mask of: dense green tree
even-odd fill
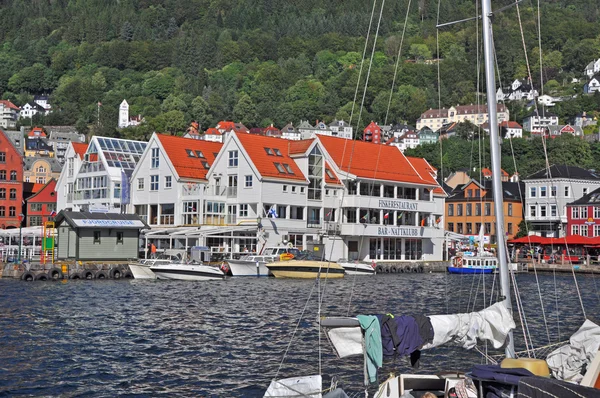
[[[238,101],[233,109],[233,118],[238,121],[239,121],[249,128],[257,125],[258,119],[258,114],[256,108],[249,95],[242,93],[240,96]]]

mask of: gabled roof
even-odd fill
[[[531,113],[524,117],[524,119],[526,119],[532,117],[537,117],[541,115],[541,117],[549,117],[558,118],[558,116],[546,110],[542,110],[541,113],[539,110],[535,109]]]
[[[399,182],[403,182],[438,186],[436,180],[427,173],[423,177],[418,173],[408,159],[397,147],[375,144],[362,141],[351,141],[341,138],[325,136],[318,136],[318,139],[334,161],[338,169],[348,172],[361,178],[376,179]]]
[[[294,127],[292,123],[288,123],[288,124],[284,126],[281,130],[282,133],[293,134],[299,134],[299,131]]]
[[[42,186],[40,189],[36,190],[36,183],[33,188],[35,193],[31,196],[26,199],[28,203],[55,203],[57,200],[57,196],[55,190],[57,181],[53,177],[45,184],[41,184]]]
[[[518,123],[515,121],[504,121],[500,123],[500,127],[503,128],[501,127],[511,128],[522,129],[522,126]]]
[[[222,134],[218,129],[214,128],[209,128],[205,131],[205,135],[222,135]]]
[[[42,161],[47,163],[52,173],[60,173],[63,167],[58,160],[54,157],[24,157],[24,171],[33,171],[32,168],[36,162]]]
[[[466,184],[457,186],[446,200],[447,202],[460,201],[464,201],[466,200],[475,202],[477,201],[494,202],[493,189],[493,182],[489,179],[482,184],[478,183],[475,179]],[[517,182],[502,182],[503,198],[505,200],[516,201],[521,202],[521,196],[524,192],[524,184]],[[469,185],[474,182],[484,190],[484,194],[482,197],[469,197],[466,195],[466,191]]]
[[[28,137],[47,137],[47,136],[43,129],[39,127],[33,127],[32,130],[27,133]]]
[[[165,152],[180,179],[200,179],[205,180],[208,171],[215,159],[215,154],[221,150],[223,144],[219,142],[213,142],[161,134],[156,134],[157,139],[159,140]]]
[[[437,194],[444,195],[445,193],[444,188],[443,190],[436,178],[437,169],[430,164],[427,160],[423,158],[413,157],[407,157],[407,158],[417,172],[425,181],[430,182],[437,185],[434,189],[434,193]]]
[[[600,188],[597,188],[597,189],[589,193],[574,201],[567,204],[568,205],[581,205],[590,204],[596,206],[600,206]]]
[[[119,223],[118,226],[114,226],[108,225],[109,228],[128,229],[143,229],[150,228],[147,223],[136,214],[112,213],[88,212],[77,212],[61,210],[54,219],[57,227],[65,222],[73,228],[98,228],[97,224],[94,223],[93,220],[106,221],[110,220],[121,221],[127,221],[130,223]],[[89,220],[87,226],[85,220]]]
[[[259,136],[247,134],[235,134],[237,138],[257,170],[263,178],[267,178],[288,179],[300,181],[306,181],[307,179],[294,160],[290,155],[289,149],[293,142],[288,140],[274,137]],[[279,171],[277,165],[278,163],[284,172]],[[273,154],[268,154],[266,148],[270,149]],[[291,172],[288,172],[287,166]],[[275,153],[279,152],[280,156]]]
[[[600,175],[593,171],[574,166],[558,165],[551,165],[549,169],[543,169],[529,176],[524,180],[545,179],[560,179],[558,178],[593,180],[600,180]]]
[[[86,152],[87,152],[88,144],[85,143],[71,142],[71,145],[73,146],[75,153],[81,158],[79,159],[83,159]]]
[[[4,107],[12,109],[18,111],[21,109],[10,101],[8,100],[0,100],[0,104],[4,105]]]

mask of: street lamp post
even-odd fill
[[[19,219],[19,244],[18,259],[18,263],[22,262],[21,261],[22,240],[22,223],[24,218],[24,214],[22,213],[20,213],[18,217]]]

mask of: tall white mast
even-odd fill
[[[504,305],[512,314],[509,274],[505,241],[503,194],[501,178],[500,150],[498,126],[494,58],[493,41],[491,0],[482,0],[482,12],[484,47],[484,55],[486,80],[487,103],[489,119],[492,174],[494,205],[496,220],[497,254],[499,263],[501,292]],[[511,358],[515,356],[513,336],[511,331],[507,337],[506,357]]]

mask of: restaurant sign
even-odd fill
[[[396,200],[380,199],[378,205],[379,203],[379,208],[388,209],[400,210],[405,211],[417,211],[418,203],[409,201],[400,201]]]

